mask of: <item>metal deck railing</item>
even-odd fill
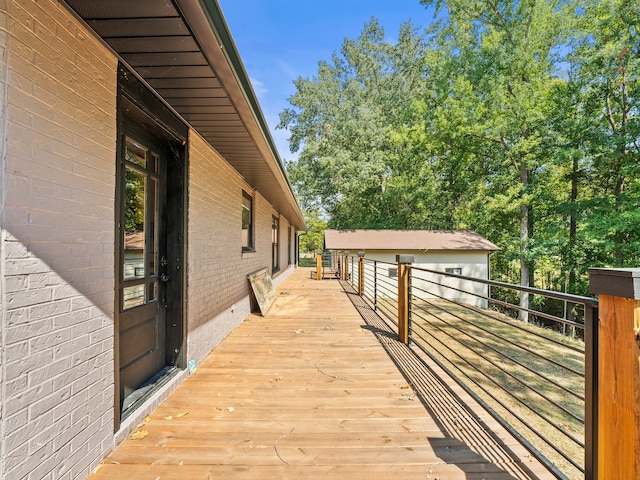
[[[597,370],[594,360],[597,340],[596,324],[598,299],[519,286],[430,269],[407,264],[408,279],[406,293],[399,288],[398,273],[399,264],[350,257],[349,281],[376,310],[397,326],[404,321],[408,323],[409,341],[416,350],[427,356],[445,370],[559,479],[589,478],[594,467],[590,464],[595,446]],[[407,296],[407,319],[401,319],[402,295]]]

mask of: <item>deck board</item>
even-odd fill
[[[123,442],[89,478],[93,480],[114,479],[201,479],[224,478],[263,479],[299,478],[408,479],[543,479],[554,478],[497,424],[478,411],[463,405],[464,395],[459,398],[439,383],[444,380],[430,377],[419,368],[408,347],[398,343],[370,313],[363,317],[352,301],[352,295],[336,280],[310,280],[308,270],[300,268],[283,284],[267,316],[249,316],[149,417],[149,421]]]

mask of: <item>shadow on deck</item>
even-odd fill
[[[411,348],[397,341],[394,332],[348,285],[338,281],[309,280],[309,269],[299,268],[279,289],[277,299],[266,317],[250,316],[163,402],[137,431],[118,447],[89,479],[196,479],[229,478],[258,479],[274,478],[433,479],[523,479],[554,478],[458,387],[436,368],[422,361]]]

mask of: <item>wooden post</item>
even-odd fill
[[[358,258],[358,295],[363,297],[364,293],[364,260],[365,252],[357,252]]]
[[[316,269],[317,267],[316,274],[316,280],[322,280],[323,273],[322,272],[322,267],[323,269],[322,262],[322,253],[317,253],[316,256]]]
[[[349,262],[349,251],[345,251],[343,259],[344,259],[343,264],[344,266],[342,279],[348,281],[349,277],[349,266],[348,268]]]
[[[599,296],[598,346],[597,429],[597,440],[595,466],[598,480],[619,479],[640,479],[640,269],[590,269],[590,291]]]
[[[378,289],[377,272],[377,262],[375,259],[373,262],[373,267],[374,279],[373,283],[374,293],[374,311],[377,311],[377,293]]]
[[[406,344],[409,344],[409,306],[410,302],[409,295],[409,265],[414,262],[414,257],[410,255],[396,255],[396,260],[398,264],[398,340]]]

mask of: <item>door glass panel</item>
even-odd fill
[[[125,248],[124,257],[123,274],[124,280],[139,278],[145,276],[145,201],[146,179],[145,175],[127,166],[126,171],[125,187],[124,244]]]
[[[141,305],[145,303],[144,285],[137,285],[135,286],[127,287],[123,288],[123,310],[125,310],[137,306]]]
[[[147,166],[147,150],[144,146],[140,145],[132,140],[127,138],[126,145],[126,160],[130,162],[141,166],[145,169]]]
[[[158,199],[157,200],[158,188],[158,181],[150,177],[148,186],[149,190],[147,198],[148,200],[148,211],[150,215],[150,224],[148,228],[149,237],[147,245],[149,250],[148,254],[149,260],[149,275],[156,275],[156,260],[158,248],[157,240],[158,236],[156,231],[158,224],[158,212],[156,207]]]

